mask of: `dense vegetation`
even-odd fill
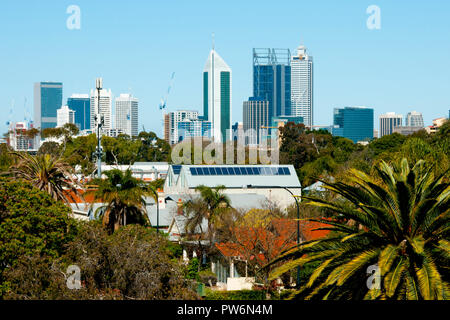
[[[305,242],[296,247],[296,207],[289,207],[287,215],[272,203],[266,203],[265,208],[243,212],[233,208],[222,187],[211,188],[198,186],[198,196],[185,201],[181,207],[186,218],[186,230],[183,236],[197,256],[186,265],[183,260],[180,246],[169,241],[161,234],[157,234],[146,217],[144,196],[157,199],[161,181],[149,185],[133,178],[130,171],[111,170],[104,178],[89,181],[93,200],[105,204],[97,210],[98,221],[78,222],[73,219],[66,203],[77,195],[78,189],[86,187],[73,180],[73,172],[80,172],[89,177],[95,170],[93,156],[97,141],[95,135],[73,137],[77,130],[75,126],[44,130],[42,135],[51,139],[43,144],[36,156],[15,153],[4,144],[0,145],[0,169],[5,178],[0,178],[0,299],[197,299],[197,283],[213,286],[218,280],[211,270],[211,256],[227,263],[231,257],[240,257],[235,266],[240,275],[254,276],[259,284],[258,291],[231,293],[206,292],[206,299],[261,299],[271,292],[273,297],[280,297],[276,290],[281,286],[289,288],[296,277],[296,266],[301,265],[300,287],[281,294],[281,298],[318,299],[448,299],[449,221],[449,206],[450,122],[446,122],[435,135],[420,131],[408,136],[395,134],[376,139],[367,145],[360,145],[341,137],[334,137],[325,131],[307,131],[303,125],[289,123],[281,130],[280,162],[294,165],[304,189],[320,179],[328,191],[306,190],[300,207],[301,219],[324,224],[319,228],[329,232],[324,238],[309,241],[305,230],[301,235]],[[138,137],[120,136],[116,138],[102,137],[103,160],[109,164],[131,164],[137,161],[171,161],[171,147],[152,132],[141,132]],[[69,290],[66,283],[70,275],[67,269],[72,264],[81,269],[81,290]],[[380,271],[380,287],[376,291],[367,288],[367,267],[376,265]]]

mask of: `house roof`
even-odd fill
[[[182,165],[178,179],[177,185],[192,189],[200,185],[204,185],[210,187],[214,187],[220,184],[228,188],[247,188],[247,186],[260,187],[272,186],[294,188],[302,188],[293,165]]]

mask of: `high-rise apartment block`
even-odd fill
[[[67,105],[71,110],[75,111],[75,123],[77,127],[81,130],[86,130],[91,129],[91,117],[90,98],[88,94],[72,94],[67,100]]]
[[[57,126],[57,110],[62,107],[63,85],[61,82],[39,82],[34,84],[34,127],[43,129],[48,128],[53,128]]]
[[[214,49],[212,49],[206,62],[203,72],[203,120],[211,122],[212,138],[215,142],[222,142],[231,138],[228,133],[231,135],[231,126],[232,104],[231,100],[232,92],[231,88],[232,80],[232,74],[231,69]]]
[[[62,127],[66,124],[70,123],[71,124],[75,124],[75,117],[76,111],[72,110],[67,106],[62,106],[61,108],[57,110],[57,127]]]
[[[115,99],[116,128],[122,130],[123,132],[131,137],[135,137],[138,136],[138,99],[134,97],[130,94],[120,94],[120,96]]]
[[[380,138],[386,135],[389,135],[393,133],[395,128],[401,126],[402,126],[402,115],[395,114],[395,112],[389,112],[380,116]]]
[[[333,131],[333,135],[344,137],[350,139],[355,143],[365,141],[372,140],[374,131],[374,110],[366,107],[347,107],[343,108],[334,108]]]
[[[308,55],[306,47],[302,45],[297,48],[297,55],[292,56],[291,65],[291,108],[293,116],[303,117],[305,126],[312,128],[313,122],[313,57]]]

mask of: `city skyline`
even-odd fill
[[[374,109],[374,126],[378,128],[377,120],[382,113],[393,112],[404,114],[415,109],[423,114],[425,125],[431,125],[432,120],[447,115],[450,103],[447,92],[450,85],[448,56],[450,45],[445,41],[439,41],[450,31],[442,15],[450,8],[450,4],[434,1],[426,9],[416,3],[406,5],[376,1],[381,10],[382,23],[380,30],[369,30],[366,26],[368,3],[353,1],[339,5],[327,0],[316,4],[286,1],[292,10],[283,11],[283,18],[276,18],[274,23],[252,25],[240,18],[249,12],[264,17],[279,15],[281,8],[271,8],[269,2],[264,2],[256,8],[252,3],[231,2],[227,4],[212,3],[221,13],[213,13],[200,22],[195,21],[207,11],[200,3],[191,6],[175,1],[171,6],[160,3],[112,3],[105,6],[85,1],[78,1],[81,12],[81,30],[67,30],[65,23],[69,16],[65,11],[69,3],[63,2],[56,4],[44,1],[38,4],[27,4],[30,10],[23,11],[15,2],[5,2],[0,21],[5,30],[14,29],[13,33],[2,33],[1,37],[6,49],[0,53],[0,65],[9,77],[1,79],[0,109],[6,117],[0,124],[0,130],[7,132],[6,121],[22,121],[25,113],[33,110],[33,83],[46,80],[64,83],[63,104],[73,92],[89,93],[96,77],[103,77],[114,92],[129,92],[140,98],[139,113],[140,126],[159,134],[162,121],[157,104],[166,90],[170,73],[176,72],[175,84],[168,100],[168,111],[183,109],[202,110],[202,70],[205,54],[210,50],[212,31],[216,36],[216,47],[233,71],[232,124],[242,120],[242,104],[252,93],[251,51],[255,47],[289,47],[293,52],[300,42],[307,46],[315,61],[314,123],[318,125],[332,124],[333,109],[363,104]],[[109,40],[128,41],[138,48],[132,51],[105,45]],[[423,50],[416,50],[418,46],[426,48],[428,59],[426,65],[417,65],[415,55],[423,55]],[[422,10],[432,10],[436,13],[431,20]],[[7,117],[13,99],[15,105],[11,119]],[[113,22],[119,15],[125,20],[116,26]],[[99,33],[102,37],[99,46],[94,46]],[[165,17],[158,16],[157,12],[164,12]],[[88,46],[97,50],[84,50]]]

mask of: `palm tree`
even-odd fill
[[[131,170],[122,171],[117,169],[103,172],[107,179],[95,179],[93,183],[98,185],[98,189],[87,192],[94,195],[93,203],[91,205],[92,208],[95,202],[100,202],[104,204],[96,210],[95,214],[102,217],[102,224],[112,233],[118,230],[120,226],[128,224],[136,224],[147,225],[149,222],[146,213],[146,205],[144,197],[147,193],[146,187],[137,179],[132,176]]]
[[[195,188],[195,190],[200,193],[200,199],[203,205],[198,205],[194,206],[199,210],[190,210],[191,214],[186,226],[189,230],[193,231],[196,227],[200,226],[204,218],[208,221],[208,230],[212,230],[214,221],[218,212],[220,208],[230,208],[230,198],[222,193],[225,189],[225,186],[221,185],[213,188],[202,185]],[[194,204],[191,200],[185,203],[185,208],[189,209],[193,209]]]
[[[281,260],[286,262],[273,273],[271,277],[275,278],[288,270],[312,262],[320,263],[307,282],[290,297],[310,299],[314,298],[327,299],[446,299],[450,299],[449,276],[450,248],[449,233],[450,187],[447,172],[435,179],[430,165],[427,169],[423,160],[419,160],[411,170],[405,158],[391,167],[383,161],[376,169],[378,180],[356,170],[351,170],[351,184],[340,183],[326,183],[328,189],[338,194],[344,201],[329,202],[318,198],[309,198],[310,204],[328,209],[338,214],[333,221],[322,219],[312,219],[329,225],[328,230],[332,230],[332,236],[319,240],[302,243],[298,247],[288,251],[271,264]],[[369,277],[370,270],[378,270],[377,275]]]
[[[29,182],[35,187],[42,191],[49,193],[52,198],[56,200],[60,200],[68,204],[72,202],[77,204],[76,197],[81,197],[77,187],[79,185],[75,180],[73,174],[74,169],[60,157],[52,156],[48,154],[41,154],[36,156],[32,156],[26,153],[12,152],[12,154],[18,158],[18,162],[12,166],[8,172],[16,178],[23,179]]]
[[[201,252],[204,253],[205,249],[201,242],[203,236],[209,240],[209,246],[211,247],[215,239],[215,232],[214,223],[219,213],[225,209],[230,208],[230,198],[222,193],[226,186],[221,185],[213,188],[201,185],[194,189],[200,193],[200,197],[196,199],[187,200],[183,205],[183,209],[186,213],[187,219],[185,226],[186,233],[189,235],[198,235],[200,232],[200,237],[198,237],[198,245]],[[207,220],[207,230],[203,230],[203,221]]]

